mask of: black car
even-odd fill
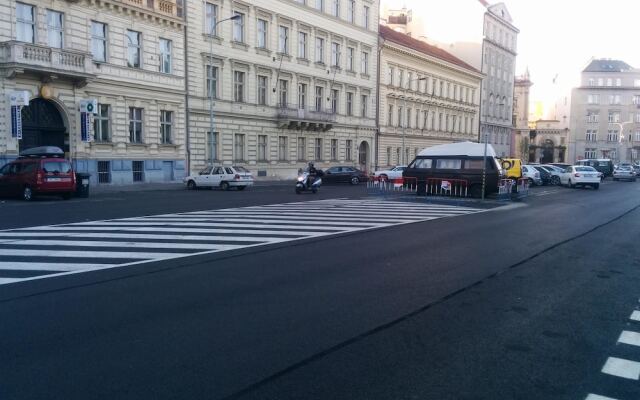
[[[548,185],[552,183],[552,179],[553,177],[551,173],[548,170],[541,166],[534,165],[533,167],[540,173],[540,177],[542,181],[543,185]]]
[[[361,182],[365,182],[368,180],[368,176],[362,171],[350,166],[336,166],[328,168],[324,171],[324,175],[322,177],[323,183],[349,183],[353,185],[357,185]]]

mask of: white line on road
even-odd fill
[[[0,278],[0,285],[3,284],[12,283],[24,280],[21,278]]]
[[[144,234],[122,233],[71,233],[49,232],[18,232],[6,233],[0,232],[0,237],[14,238],[12,239],[0,240],[0,243],[12,243],[23,239],[16,239],[27,237],[83,238],[104,238],[127,239],[169,240],[179,240],[202,241],[202,242],[213,241],[248,242],[264,242],[275,243],[290,240],[290,238],[280,238],[263,236],[257,237],[212,236],[208,235],[176,235]]]
[[[61,226],[45,226],[41,227],[24,228],[23,231],[35,232],[38,231],[74,232],[83,231],[110,231],[141,232],[149,231],[158,232],[173,232],[177,234],[186,233],[198,233],[209,234],[213,233],[222,234],[243,234],[250,235],[245,238],[260,234],[267,235],[273,235],[296,238],[309,236],[310,237],[333,232],[305,231],[289,231],[267,230],[235,229],[205,229],[185,228],[179,227],[173,228],[151,227],[130,227],[126,226],[118,227],[98,227],[76,226],[69,227]],[[363,228],[348,229],[350,228],[343,228],[338,232],[347,232],[359,230]],[[255,236],[258,240],[261,236]]]
[[[586,398],[585,400],[616,400],[616,399],[608,397],[593,394],[589,394]]]
[[[636,332],[628,331],[623,331],[620,336],[617,343],[621,343],[636,346],[640,346],[640,333]]]
[[[115,265],[117,264],[101,263],[51,263],[29,262],[0,262],[0,270],[34,270],[57,271],[66,271],[83,270],[95,268],[102,268],[108,266]]]
[[[0,249],[0,256],[25,256],[58,257],[81,258],[105,258],[128,259],[164,259],[187,256],[190,254],[180,253],[161,253],[139,252],[122,252],[100,251],[73,251],[51,250],[4,249]]]
[[[343,231],[342,225],[384,226],[384,224],[368,223],[359,223],[345,222],[343,225],[335,222],[323,222],[319,221],[315,222],[305,223],[299,219],[294,221],[281,221],[284,222],[297,222],[297,224],[262,224],[256,225],[263,220],[246,218],[244,219],[226,219],[227,223],[201,223],[179,222],[147,222],[125,221],[102,221],[87,223],[68,224],[67,227],[87,226],[125,226],[132,225],[152,227],[159,226],[184,226],[222,228],[228,227],[229,228],[233,227],[252,228],[256,227],[278,229],[299,229],[303,228],[324,230]],[[253,223],[239,223],[244,221],[245,222],[255,222]],[[239,222],[237,223],[230,223],[235,221]]]
[[[229,245],[218,245],[202,243],[172,243],[150,242],[100,241],[86,241],[80,240],[76,241],[54,240],[20,240],[10,243],[13,245],[43,246],[63,246],[86,247],[122,247],[129,248],[180,249],[209,250],[230,250],[238,248],[243,246]]]
[[[636,380],[640,379],[640,363],[637,362],[613,357],[609,357],[606,362],[601,371],[606,374],[623,378],[627,379]]]
[[[630,317],[630,319],[636,321],[640,321],[640,311],[633,311]]]

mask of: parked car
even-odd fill
[[[527,179],[529,182],[529,186],[537,185],[539,186],[543,184],[542,180],[540,176],[540,172],[532,165],[524,165],[523,167],[522,165],[523,178]]]
[[[636,176],[640,176],[640,165],[636,164],[634,164],[633,167],[634,172]]]
[[[554,167],[560,168],[564,171],[567,168],[573,165],[565,163],[551,163],[547,165],[549,165],[556,166]]]
[[[4,196],[20,196],[28,202],[38,195],[59,195],[68,200],[76,190],[76,177],[70,162],[64,158],[64,152],[58,147],[45,146],[29,149],[22,152],[18,159],[3,166],[0,170],[0,193]]]
[[[614,167],[612,160],[608,159],[586,159],[582,160],[576,161],[576,165],[588,166],[592,167],[603,174],[603,179],[613,175]]]
[[[546,165],[542,165],[541,167],[547,170],[551,175],[551,184],[556,185],[560,185],[560,176],[564,171],[564,169],[550,164]]]
[[[543,166],[539,165],[535,165],[532,167],[540,173],[540,178],[542,182],[543,185],[547,185],[552,184],[552,174],[546,169]]]
[[[614,170],[613,175],[613,180],[616,181],[623,180],[627,180],[635,182],[636,180],[636,176],[632,167],[630,165],[628,166],[620,166]]]
[[[203,169],[196,175],[189,175],[183,179],[188,189],[194,190],[201,187],[210,188],[218,187],[224,190],[228,190],[234,187],[238,190],[244,190],[245,188],[254,184],[253,177],[249,171],[243,167],[239,166],[208,166]]]
[[[402,178],[403,171],[406,169],[406,166],[395,166],[394,168],[386,170],[376,171],[374,173],[374,177],[378,178],[378,176],[381,180],[386,181],[395,179]]]
[[[486,149],[484,144],[468,142],[454,143],[434,146],[422,150],[403,172],[403,177],[411,179],[416,181],[418,195],[426,195],[427,183],[431,179],[459,180],[465,182],[470,197],[481,197],[483,185],[483,170],[486,174],[485,187],[485,194],[497,193],[499,181],[504,178],[504,172],[492,146],[488,145]],[[486,164],[482,163],[486,155]]]
[[[577,165],[568,167],[560,177],[561,183],[562,185],[566,185],[572,188],[579,186],[590,186],[597,190],[599,189],[600,179],[598,172],[595,168],[588,166],[583,166]]]
[[[324,175],[322,177],[324,183],[349,183],[352,185],[356,185],[361,182],[365,182],[369,179],[366,173],[353,167],[349,166],[335,166],[329,168],[324,171]]]

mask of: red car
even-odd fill
[[[24,200],[29,201],[38,194],[53,195],[60,195],[65,199],[70,199],[76,188],[76,178],[70,162],[64,158],[62,150],[56,147],[40,147],[27,150],[21,153],[20,157],[14,161],[7,164],[0,169],[0,196],[21,196]]]

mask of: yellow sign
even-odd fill
[[[53,89],[48,85],[43,85],[40,89],[40,96],[45,99],[50,99],[54,96],[53,91]]]

